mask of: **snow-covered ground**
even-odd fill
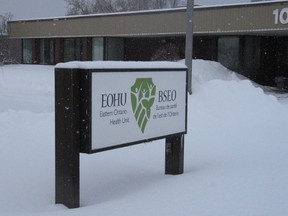
[[[148,215],[227,216],[284,216],[288,215],[288,144],[288,103],[287,94],[266,93],[258,87],[215,62],[196,60],[193,64],[193,95],[189,96],[188,132],[185,139],[185,174],[177,176],[164,176],[164,140],[91,155],[81,154],[81,208],[70,210],[63,206],[54,204],[55,184],[54,99],[54,70],[52,66],[13,65],[0,67],[0,138],[1,142],[0,161],[0,215],[41,215],[82,215],[117,215],[130,216]]]

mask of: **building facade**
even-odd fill
[[[175,60],[185,58],[186,11],[186,7],[176,9],[136,12],[75,16],[46,19],[20,20],[8,22],[10,39],[22,39],[22,62],[29,64],[53,64],[76,60],[84,61],[97,60],[131,60],[140,61],[163,60]],[[223,65],[248,77],[262,84],[269,85],[276,85],[275,79],[281,77],[288,77],[288,1],[270,1],[264,2],[215,6],[196,6],[194,13],[194,49],[193,58],[219,61]]]
[[[0,65],[17,63],[21,63],[22,62],[21,45],[21,40],[9,40],[7,36],[5,35],[0,35]]]

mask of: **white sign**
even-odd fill
[[[91,122],[92,130],[92,150],[104,149],[119,145],[135,143],[141,141],[150,140],[181,133],[186,133],[187,101],[187,88],[186,84],[187,80],[187,70],[178,71],[144,71],[122,72],[92,72],[92,124]]]

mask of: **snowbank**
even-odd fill
[[[81,155],[81,208],[70,210],[61,205],[54,205],[54,150],[54,66],[8,66],[0,67],[0,133],[1,141],[0,162],[1,182],[0,193],[0,215],[59,215],[63,216],[68,215],[126,215],[166,215],[201,215],[205,216],[218,215],[224,216],[263,215],[287,215],[288,171],[287,147],[288,133],[288,120],[287,104],[283,105],[273,96],[266,95],[261,88],[255,88],[250,81],[242,79],[216,62],[198,60],[193,62],[193,95],[189,96],[188,133],[185,139],[185,174],[178,176],[164,176],[164,140],[92,155]]]
[[[200,85],[206,82],[217,79],[227,81],[244,79],[241,75],[237,74],[234,72],[229,70],[219,63],[214,61],[200,60],[193,60],[192,69],[192,80],[193,84]],[[185,60],[183,60],[179,61],[183,64],[185,64]]]
[[[0,68],[0,102],[1,100],[0,112],[7,111],[11,109],[14,110],[19,111],[23,110],[37,112],[52,112],[54,109],[54,66],[26,65],[7,65]]]

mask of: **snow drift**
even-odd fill
[[[240,215],[287,215],[288,171],[287,147],[288,133],[288,115],[287,104],[281,104],[276,97],[265,94],[261,88],[257,88],[249,82],[215,62],[196,60],[193,64],[193,95],[189,96],[188,133],[185,139],[185,174],[177,176],[164,176],[164,140],[92,155],[81,155],[81,208],[70,210],[61,205],[54,205],[54,150],[54,70],[53,66],[15,65],[0,67],[0,133],[1,141],[0,162],[1,182],[0,193],[0,215],[108,215],[202,215],[206,216],[215,215]]]

